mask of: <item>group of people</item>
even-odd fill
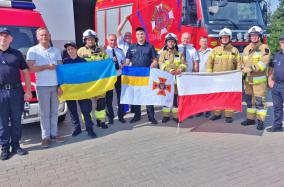
[[[270,59],[270,51],[267,45],[262,43],[263,35],[262,29],[257,26],[252,27],[248,32],[250,43],[244,50],[242,56],[232,44],[232,30],[225,28],[219,32],[219,38],[221,45],[212,49],[208,48],[208,41],[207,37],[201,37],[199,43],[201,47],[197,50],[190,43],[190,34],[186,32],[181,34],[181,44],[178,44],[178,39],[175,33],[168,33],[165,38],[165,45],[158,55],[153,45],[146,41],[146,33],[142,27],[136,28],[136,35],[137,43],[131,43],[131,33],[127,31],[124,35],[120,32],[127,21],[127,16],[119,26],[116,34],[109,34],[107,38],[108,44],[106,48],[98,47],[98,37],[95,31],[88,29],[83,34],[84,46],[80,48],[73,42],[66,43],[64,47],[68,55],[62,60],[60,49],[50,46],[51,37],[47,28],[39,28],[36,33],[39,44],[28,49],[26,61],[20,52],[10,47],[13,38],[8,28],[0,28],[0,129],[1,159],[6,160],[13,154],[26,155],[28,152],[20,147],[21,131],[21,116],[24,109],[24,101],[32,98],[29,70],[36,73],[36,89],[40,110],[40,120],[42,135],[42,148],[48,148],[51,141],[60,142],[66,141],[58,133],[58,98],[63,92],[57,82],[56,65],[78,63],[103,60],[112,57],[117,73],[117,80],[115,87],[118,109],[117,114],[119,123],[125,123],[124,115],[125,115],[124,105],[120,104],[121,82],[121,70],[123,66],[129,66],[159,68],[177,76],[183,72],[218,72],[236,70],[242,70],[245,93],[245,100],[247,104],[247,118],[241,124],[245,126],[257,124],[257,130],[264,130],[264,122],[267,112],[265,100],[267,89],[267,81],[272,90],[275,115],[274,125],[268,130],[272,132],[281,131],[282,127],[284,87],[284,35],[280,39],[282,52],[277,53],[270,64],[271,68],[267,76],[267,71]],[[74,128],[72,136],[77,136],[83,131],[80,122],[80,114],[77,110],[77,104],[79,104],[82,116],[81,117],[86,126],[86,131],[91,138],[95,138],[96,134],[93,129],[93,101],[96,101],[95,115],[97,126],[105,129],[114,122],[113,97],[114,89],[94,98],[75,101],[66,101]],[[163,114],[162,123],[167,123],[171,119],[178,123],[178,92],[175,84],[175,94],[172,108],[162,107]],[[141,118],[141,105],[131,105],[131,111],[135,114],[130,123],[138,122]],[[149,121],[154,125],[158,123],[155,117],[154,106],[146,106]],[[212,114],[208,111],[203,114],[211,120],[221,119],[222,111],[212,111]],[[234,111],[227,109],[224,113],[226,123],[232,123]],[[26,89],[24,94],[21,82],[19,69],[23,72]]]

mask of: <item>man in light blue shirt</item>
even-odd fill
[[[109,34],[108,37],[108,45],[106,50],[104,51],[110,56],[108,57],[112,58],[115,64],[116,69],[118,77],[117,76],[117,81],[115,84],[115,88],[117,97],[118,113],[118,118],[119,122],[124,123],[126,122],[124,118],[125,113],[124,110],[124,105],[120,104],[121,86],[121,68],[122,66],[125,62],[125,56],[123,50],[117,47],[116,46],[117,42],[117,38],[115,34]],[[109,119],[109,124],[113,124],[114,114],[112,103],[113,101],[113,90],[111,90],[106,93],[107,113],[107,115]]]
[[[199,70],[199,58],[197,50],[190,44],[190,41],[191,37],[189,33],[188,32],[184,32],[181,37],[181,41],[182,43],[178,45],[179,52],[183,53],[186,61],[187,63],[187,67],[186,72],[198,72]]]

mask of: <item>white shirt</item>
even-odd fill
[[[118,48],[119,48],[123,50],[125,57],[128,50],[129,46],[129,43],[125,42],[124,39],[123,35],[122,34],[121,36],[117,38],[117,42]]]
[[[53,64],[57,65],[59,60],[60,62],[62,59],[60,50],[54,47],[50,47],[46,49],[39,44],[30,48],[29,49],[27,53],[27,60],[30,60],[35,61],[35,66],[40,66],[49,64]],[[54,86],[58,85],[57,79],[56,70],[42,70],[44,71],[37,72],[35,73],[36,77],[36,86]]]
[[[206,72],[206,64],[208,57],[212,50],[211,48],[207,48],[207,49],[203,51],[202,52],[200,48],[198,52],[200,60],[199,67],[199,72]]]
[[[111,46],[107,46],[107,49],[104,51],[110,56],[108,57],[113,58],[113,54],[112,50],[113,48],[118,61],[118,64],[121,65],[124,63],[125,63],[126,60],[125,55],[122,49],[116,47],[114,48],[109,47]],[[117,74],[120,75],[121,75],[121,70],[117,70]]]
[[[193,72],[193,66],[194,68],[193,63],[195,61],[199,61],[199,57],[198,53],[194,47],[192,45],[188,44],[186,46],[186,56],[185,58],[187,63],[187,67],[186,71],[189,72]],[[179,52],[184,53],[184,46],[183,44],[179,44],[178,46],[179,50]]]

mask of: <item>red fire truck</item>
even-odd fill
[[[34,11],[35,7],[34,3],[29,2],[15,1],[0,1],[0,27],[7,27],[11,31],[13,38],[12,47],[17,49],[21,51],[25,57],[29,48],[37,44],[36,33],[36,29],[40,27],[45,27],[45,24],[40,13],[36,11]],[[35,85],[35,74],[31,72],[32,90],[33,98],[25,104],[25,111],[22,118],[22,124],[37,122],[39,122],[40,118],[39,113],[40,115],[39,107],[36,94]],[[67,109],[65,102],[61,102],[59,106],[59,121],[64,121]],[[22,83],[25,90],[24,81],[23,83]]]
[[[121,0],[117,1],[111,0],[98,0],[96,5],[95,14],[95,27],[102,44],[105,42],[107,34],[112,33],[116,33],[116,28],[125,16],[131,14],[139,16],[138,22],[132,23],[132,29],[129,23],[125,26],[124,31],[134,31],[136,26],[145,26],[148,34],[148,40],[154,44],[157,49],[161,48],[164,44],[163,40],[165,36],[169,31],[167,29],[173,20],[179,18],[177,25],[173,26],[170,31],[175,33],[180,37],[181,33],[188,32],[191,34],[191,42],[197,49],[199,46],[198,42],[200,37],[205,36],[209,38],[209,47],[214,47],[218,45],[218,32],[225,27],[230,28],[233,33],[233,43],[241,52],[248,42],[247,37],[247,30],[252,26],[256,25],[262,27],[265,32],[265,43],[267,39],[266,34],[267,26],[266,25],[267,15],[267,2],[260,0]],[[143,17],[140,13],[146,10],[148,16]],[[150,25],[154,27],[147,28],[147,25]],[[154,4],[159,6],[151,6]],[[158,30],[158,32],[153,32]]]

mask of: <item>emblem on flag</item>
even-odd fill
[[[166,92],[171,93],[172,86],[170,84],[166,84],[167,80],[166,78],[158,77],[159,81],[160,82],[153,81],[152,91],[153,90],[159,89],[158,90],[157,96],[158,95],[166,96]]]

